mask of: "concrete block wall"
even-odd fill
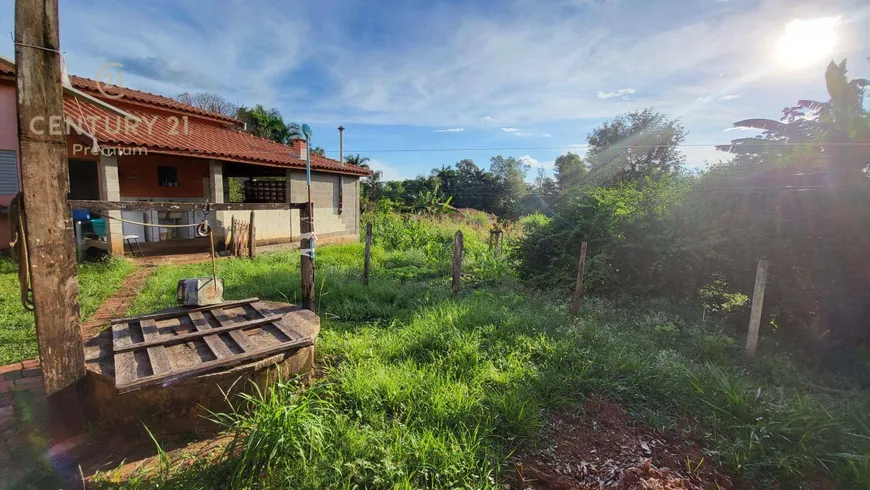
[[[285,239],[289,240],[295,236],[298,236],[299,221],[298,212],[289,210],[259,210],[255,212],[255,218],[254,225],[256,229],[256,236],[257,240],[268,240]],[[222,212],[224,219],[223,225],[229,230],[231,227],[232,218],[246,222],[250,220],[250,211],[234,211],[230,212]],[[292,234],[295,229],[296,235]]]
[[[316,172],[312,172],[312,200],[314,204],[315,232],[319,234],[347,234],[358,235],[358,210],[359,206],[358,179],[350,176],[341,176],[344,190],[344,201],[343,212],[339,214],[338,206],[339,198],[339,175]],[[298,203],[307,202],[307,188],[305,171],[289,171],[290,177],[290,194],[291,202]],[[294,217],[294,226],[298,222],[298,217]],[[294,228],[294,236],[299,232]]]

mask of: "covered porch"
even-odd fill
[[[207,219],[213,231],[216,250],[224,250],[233,218],[249,222],[254,210],[258,245],[291,244],[299,240],[299,211],[289,204],[307,202],[307,190],[299,186],[303,173],[280,167],[156,153],[142,154],[112,153],[104,151],[97,156],[89,158],[70,152],[70,198],[74,216],[78,247],[83,252],[99,250],[112,255],[129,255],[140,256],[152,257],[183,254],[210,253],[210,238],[197,236],[194,228],[184,225],[196,225]],[[96,202],[116,202],[127,203],[123,208],[94,206]],[[206,216],[206,204],[210,210]]]

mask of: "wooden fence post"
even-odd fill
[[[309,310],[314,311],[314,264],[313,253],[311,247],[311,234],[313,228],[311,214],[311,201],[307,205],[300,208],[300,230],[302,236],[300,246],[301,289],[302,291],[302,307]]]
[[[578,268],[577,278],[573,300],[572,305],[572,321],[576,321],[581,305],[583,279],[587,249],[587,242],[582,242]]]
[[[456,232],[455,237],[452,270],[452,294],[454,297],[458,295],[460,288],[461,269],[464,243],[461,230]]]
[[[255,217],[255,211],[251,210],[250,214],[249,231],[248,245],[249,249],[249,258],[254,258],[256,255],[256,249],[255,245],[256,235],[254,223]]]
[[[757,270],[752,301],[750,319],[744,354],[744,361],[752,361],[755,356],[757,345],[763,305],[763,301],[765,289],[768,263],[764,260],[759,260]]]
[[[238,247],[237,242],[237,221],[235,217],[231,217],[231,232],[230,237],[231,255],[236,256]]]
[[[363,284],[367,286],[369,283],[370,263],[371,259],[372,226],[372,224],[368,223],[366,226],[365,251],[364,261],[363,278]]]
[[[43,387],[48,398],[49,412],[53,429],[75,430],[72,424],[83,421],[85,413],[83,396],[87,386],[78,297],[79,292],[73,223],[68,202],[69,174],[66,139],[62,131],[44,131],[35,135],[34,121],[43,121],[47,128],[49,121],[62,121],[64,112],[61,82],[61,63],[57,0],[30,2],[19,0],[15,3],[15,45],[18,133],[22,193],[27,237],[25,246],[29,255],[29,268]]]

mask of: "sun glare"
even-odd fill
[[[800,19],[795,19],[788,23],[780,37],[778,47],[778,60],[791,68],[804,68],[830,56],[836,42],[835,26],[839,24],[840,16],[806,20]]]

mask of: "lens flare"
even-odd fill
[[[779,39],[777,54],[779,61],[785,65],[796,69],[805,68],[831,56],[836,40],[835,28],[840,22],[840,16],[806,20],[802,19],[795,19],[786,24],[785,28]]]

